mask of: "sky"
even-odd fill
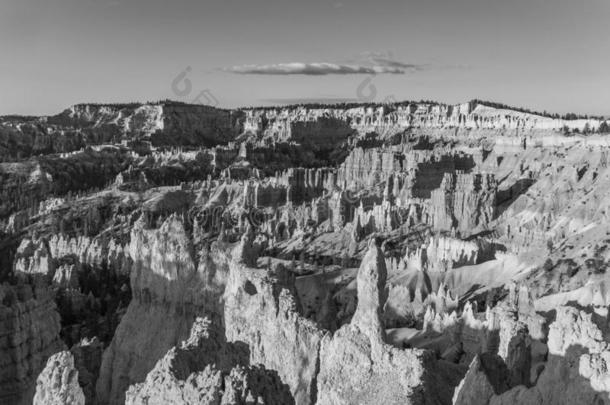
[[[226,108],[306,102],[433,100],[454,104],[476,98],[549,112],[610,115],[610,0],[274,0],[1,0],[0,7],[0,114],[48,115],[57,113],[73,104],[88,102],[120,102],[170,99],[208,104]]]

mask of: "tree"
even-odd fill
[[[610,126],[607,121],[602,121],[604,122],[601,122],[599,127],[598,130],[599,133],[609,133],[610,131]]]

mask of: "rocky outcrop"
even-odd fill
[[[374,132],[383,136],[391,136],[402,132],[409,128],[430,129],[445,129],[494,130],[512,133],[519,131],[525,132],[561,130],[565,126],[582,130],[587,123],[591,129],[597,128],[601,121],[596,119],[582,119],[572,120],[548,117],[528,112],[517,111],[504,106],[499,106],[474,100],[470,102],[454,105],[420,102],[405,102],[390,106],[359,106],[351,108],[309,108],[304,106],[275,109],[253,109],[246,112],[244,130],[256,133],[266,133],[281,138],[288,138],[292,133],[293,128],[302,127],[323,134],[323,129],[329,130],[337,120],[361,134]]]
[[[608,343],[603,340],[602,332],[592,320],[592,315],[571,307],[561,307],[557,309],[556,320],[551,324],[548,337],[549,357],[534,387],[528,388],[524,385],[518,385],[511,389],[495,390],[483,389],[494,379],[489,375],[485,379],[474,363],[455,394],[454,403],[468,403],[462,402],[477,395],[477,404],[491,404],[495,405],[517,403],[543,405],[541,404],[604,403],[609,400],[610,385],[606,362],[610,357]],[[507,376],[509,381],[514,381],[513,376]],[[505,387],[511,387],[510,383]]]
[[[34,405],[63,405],[67,404],[80,405],[85,405],[85,396],[78,382],[78,372],[74,365],[74,359],[71,353],[66,351],[62,351],[51,356],[47,362],[46,366],[37,379],[36,386],[36,392],[33,402]]]
[[[476,241],[465,241],[448,237],[435,236],[429,238],[428,242],[412,253],[408,252],[405,256],[406,267],[429,271],[430,272],[444,272],[460,266],[477,264],[490,256],[489,251],[483,243]]]
[[[53,274],[54,267],[51,256],[43,241],[38,241],[34,242],[30,239],[24,238],[17,249],[15,259],[14,272],[21,276],[26,276],[24,275],[51,277]]]
[[[217,144],[226,144],[241,132],[240,119],[242,114],[238,111],[223,110],[204,105],[192,104],[188,105],[172,104],[163,104],[161,107],[162,127],[151,135],[152,145],[200,145],[213,146]]]
[[[56,234],[47,238],[24,238],[16,252],[14,271],[16,277],[23,280],[34,279],[50,285],[55,292],[55,298],[62,321],[62,338],[70,346],[84,337],[98,336],[104,340],[109,340],[119,320],[121,310],[128,305],[130,294],[127,279],[131,261],[121,244],[107,238],[91,238],[83,236],[72,238]]]
[[[244,345],[227,343],[216,325],[212,325],[207,318],[196,318],[188,339],[170,350],[155,366],[147,376],[144,382],[131,386],[126,394],[126,404],[233,404],[237,403],[286,404],[294,403],[287,386],[283,385],[275,373],[267,371],[259,366],[248,366],[248,348]]]
[[[477,354],[472,361],[464,378],[456,388],[454,394],[452,401],[453,405],[486,405],[488,401],[495,393],[494,388],[490,382],[486,370],[483,365],[480,357]]]
[[[74,264],[64,264],[57,268],[53,277],[53,284],[58,286],[61,288],[78,290],[79,286],[78,281],[78,275]]]
[[[494,219],[495,212],[496,185],[493,175],[483,174],[469,174],[459,173],[445,175],[439,189],[433,191],[431,198],[433,222],[435,229],[449,231],[455,229],[463,233],[469,233],[483,228]]]
[[[1,284],[0,292],[0,371],[0,402],[5,403],[24,404],[31,403],[34,392],[35,380],[50,356],[64,347],[59,337],[60,327],[60,320],[52,294],[47,288],[35,287],[25,284],[15,285]]]
[[[0,145],[10,144],[14,139],[12,148],[0,151],[0,158],[5,154],[9,157],[25,157],[33,154],[70,152],[84,147],[125,140],[151,140],[153,144],[164,145],[185,145],[226,143],[240,132],[239,118],[241,114],[237,112],[217,109],[209,106],[194,104],[189,105],[172,102],[162,102],[151,104],[77,104],[55,116],[41,117],[27,122],[3,121],[0,126]]]
[[[390,232],[399,227],[404,220],[398,207],[392,206],[389,201],[383,200],[381,204],[374,204],[365,208],[361,203],[354,213],[354,219],[351,226],[358,229],[359,237],[369,235],[378,232]]]
[[[404,156],[391,150],[367,149],[355,148],[346,159],[338,170],[337,178],[343,187],[364,186],[370,186],[386,179],[392,174],[401,172],[403,168],[403,164]]]
[[[493,251],[489,245],[481,241],[466,241],[444,236],[422,236],[415,248],[406,247],[404,257],[388,261],[388,296],[384,315],[389,327],[405,326],[418,317],[424,315],[424,330],[426,326],[426,319],[431,319],[456,309],[458,305],[458,298],[456,292],[451,290],[448,286],[451,281],[447,276],[452,269],[477,264],[490,257]],[[433,321],[438,323],[439,319]]]
[[[280,379],[289,387],[296,404],[312,404],[316,402],[316,379],[318,368],[320,342],[325,334],[314,323],[300,316],[297,311],[298,305],[294,293],[294,281],[290,281],[287,268],[278,267],[271,273],[265,270],[248,267],[247,263],[252,261],[243,252],[248,251],[241,245],[248,245],[248,240],[245,236],[236,249],[233,261],[230,266],[230,272],[225,293],[225,310],[224,315],[227,341],[232,342],[244,342],[249,346],[251,364],[261,364],[269,370],[276,370]]]
[[[213,260],[202,258],[200,267],[196,265],[192,242],[180,218],[172,214],[158,229],[146,229],[142,219],[133,228],[129,250],[133,265],[130,274],[130,280],[133,297],[110,345],[104,353],[97,386],[97,398],[100,403],[121,403],[124,399],[124,393],[130,384],[142,382],[158,360],[174,345],[187,337],[195,317],[207,313],[216,320],[222,312],[220,303],[209,297],[214,293],[214,281],[223,282],[223,277],[215,276],[216,272],[222,271],[221,267],[216,268]]]
[[[384,289],[386,274],[385,260],[379,248],[372,244],[364,258],[358,273],[358,306],[351,322],[341,328],[331,337],[327,337],[323,340],[320,352],[320,372],[318,378],[318,404],[384,403],[406,403],[410,404],[429,403],[444,403],[450,394],[441,384],[450,385],[436,374],[438,366],[432,353],[416,349],[399,350],[385,343],[385,331],[381,316],[381,311],[385,300]]]
[[[102,238],[91,238],[86,236],[72,237],[56,234],[51,237],[48,242],[49,250],[53,258],[57,260],[67,257],[71,257],[75,258],[77,263],[82,266],[89,266],[93,270],[99,271],[105,268],[116,274],[123,275],[128,275],[131,265],[131,258],[128,253],[127,248],[114,239]]]

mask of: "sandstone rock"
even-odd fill
[[[372,241],[368,251],[363,260],[358,273],[357,281],[358,293],[358,305],[355,313],[352,319],[351,324],[372,340],[382,340],[386,337],[381,317],[383,306],[386,300],[385,293],[385,285],[387,274],[384,257],[380,249]]]
[[[229,277],[225,292],[225,310],[224,315],[227,341],[232,342],[244,342],[248,345],[250,353],[250,363],[263,365],[266,369],[275,370],[283,383],[287,384],[294,399],[297,404],[315,404],[316,380],[318,369],[318,359],[321,339],[325,335],[312,322],[300,316],[297,310],[298,306],[292,291],[294,287],[281,282],[281,274],[288,270],[281,268],[274,269],[279,278],[265,270],[245,267],[243,262],[232,262]]]
[[[39,376],[37,380],[36,389],[36,393],[34,397],[33,404],[38,405],[62,405],[66,404],[85,405],[85,396],[81,388],[78,383],[78,372],[74,366],[74,359],[70,352],[63,351],[53,355],[49,359],[45,368]]]
[[[53,284],[65,288],[78,289],[79,286],[78,281],[78,275],[74,264],[65,264],[57,268],[53,277]]]
[[[131,273],[131,286],[133,293],[133,298],[120,324],[110,345],[104,353],[97,386],[97,400],[101,403],[117,403],[123,401],[125,391],[130,384],[143,381],[147,374],[172,345],[188,336],[190,326],[197,315],[208,313],[218,313],[217,303],[214,307],[205,307],[210,302],[204,291],[208,275],[196,266],[192,244],[180,219],[172,215],[156,230],[145,229],[142,221],[133,229],[129,251],[134,264]],[[212,261],[206,264],[213,265]]]
[[[580,346],[594,353],[600,353],[608,347],[608,343],[604,342],[602,332],[599,328],[592,320],[592,314],[584,312],[572,307],[561,307],[557,309],[556,320],[550,326],[548,340],[549,354],[555,355],[564,356],[571,346]]]
[[[490,382],[488,377],[483,368],[480,357],[477,354],[472,361],[464,379],[460,383],[458,387],[456,387],[452,402],[455,405],[487,405],[491,397],[495,394],[494,389]]]
[[[387,273],[382,253],[378,247],[373,244],[369,248],[358,273],[358,307],[351,323],[342,327],[331,337],[324,337],[320,351],[320,372],[317,380],[318,392],[318,404],[387,403],[443,403],[451,393],[445,390],[442,385],[452,386],[435,373],[437,366],[432,353],[415,349],[400,350],[392,347],[384,342],[385,334],[380,312],[385,299],[383,290]],[[443,377],[448,377],[449,371]]]
[[[0,402],[5,403],[25,404],[31,403],[34,392],[36,378],[45,365],[48,358],[54,353],[61,350],[64,346],[59,337],[60,327],[60,319],[53,298],[52,293],[45,288],[26,285],[11,286],[3,283],[0,288]]]
[[[208,319],[196,318],[188,340],[182,342],[179,347],[174,347],[159,361],[143,382],[130,387],[126,394],[126,404],[232,404],[236,403],[285,404],[294,402],[287,387],[283,386],[274,373],[269,372],[260,367],[248,367],[248,348],[242,345],[227,343]]]
[[[41,240],[35,242],[28,239],[23,239],[16,253],[16,260],[14,270],[18,275],[47,276],[51,276],[54,269],[50,254],[43,241]]]
[[[610,399],[608,392],[608,376],[606,363],[609,356],[606,342],[602,341],[601,331],[591,321],[591,316],[574,308],[560,307],[557,311],[556,320],[551,325],[549,335],[549,358],[535,385],[530,388],[520,385],[508,390],[496,390],[494,395],[488,396],[489,390],[479,398],[482,404],[496,405],[513,403],[536,404],[604,403]],[[485,384],[483,375],[470,372],[456,392],[455,398],[473,398]],[[508,381],[515,382],[514,373],[507,374]]]
[[[433,191],[431,199],[433,215],[434,227],[440,230],[450,230],[454,228],[461,232],[471,232],[476,229],[484,227],[494,218],[495,210],[496,187],[494,176],[487,174],[469,174],[460,173],[456,174],[446,174],[439,189]]]

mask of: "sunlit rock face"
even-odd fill
[[[520,381],[515,379],[515,374],[510,372],[511,366],[518,365],[504,357],[506,364],[501,364],[506,370],[498,374],[497,369],[475,357],[464,379],[456,390],[453,400],[455,404],[468,403],[470,397],[478,404],[502,404],[517,403],[538,404],[605,403],[610,399],[608,382],[607,360],[610,355],[607,348],[608,344],[602,337],[602,332],[592,320],[594,316],[572,307],[558,307],[556,319],[550,326],[548,333],[548,360],[533,386],[525,379]],[[513,350],[518,349],[520,343],[512,344]],[[508,354],[500,344],[500,353]],[[501,386],[493,386],[498,381],[504,382]],[[521,331],[515,336],[522,336]]]
[[[146,229],[142,221],[136,224],[132,232],[129,251],[133,264],[130,274],[133,297],[109,347],[104,353],[97,385],[97,399],[102,402],[115,403],[123,401],[124,393],[130,384],[143,381],[158,359],[176,342],[186,338],[196,315],[208,313],[218,317],[220,303],[207,299],[206,288],[213,288],[208,283],[208,275],[212,272],[211,267],[215,265],[213,260],[208,260],[199,267],[195,263],[193,246],[181,219],[176,216],[171,216],[157,229]]]
[[[57,353],[50,357],[45,368],[39,376],[37,380],[36,389],[36,393],[34,397],[33,404],[37,405],[50,404],[55,405],[66,404],[85,405],[85,396],[78,382],[78,372],[74,366],[74,357],[68,352],[65,351]]]
[[[256,269],[246,266],[253,261],[251,253],[247,251],[247,246],[250,242],[247,233],[238,245],[230,265],[230,273],[225,292],[226,303],[224,317],[228,342],[244,342],[249,346],[249,359],[252,364],[261,364],[266,368],[276,371],[283,382],[287,384],[296,403],[303,404],[315,403],[316,379],[318,369],[320,344],[324,333],[312,322],[300,316],[296,299],[293,294],[294,288],[293,280],[285,279],[287,270],[282,267],[272,269]]]
[[[399,350],[385,343],[385,331],[381,315],[382,308],[385,300],[384,286],[387,272],[383,255],[380,249],[372,243],[363,260],[357,276],[358,292],[358,306],[350,323],[342,327],[331,337],[327,337],[323,340],[320,355],[320,373],[318,377],[318,404],[331,404],[370,403],[380,400],[385,403],[443,403],[450,391],[443,388],[434,388],[435,383],[447,384],[452,378],[450,369],[444,376],[450,376],[445,382],[438,371],[439,365],[428,351],[415,349]],[[457,376],[461,374],[453,370]]]
[[[191,330],[189,338],[181,343],[178,347],[174,347],[159,361],[147,376],[144,382],[131,386],[126,394],[126,404],[226,404],[243,403],[286,404],[295,403],[287,386],[283,385],[275,372],[267,370],[260,366],[248,366],[248,348],[244,345],[227,343],[217,325],[213,325],[207,318],[196,318]]]
[[[138,404],[150,403],[271,404],[484,404],[529,403],[533,404],[608,403],[608,305],[610,148],[602,119],[566,119],[479,101],[450,105],[428,102],[406,102],[382,105],[318,105],[230,110],[165,101],[156,103],[111,105],[82,104],[50,117],[0,117],[0,363],[0,403],[31,403],[38,387],[37,403]]]

